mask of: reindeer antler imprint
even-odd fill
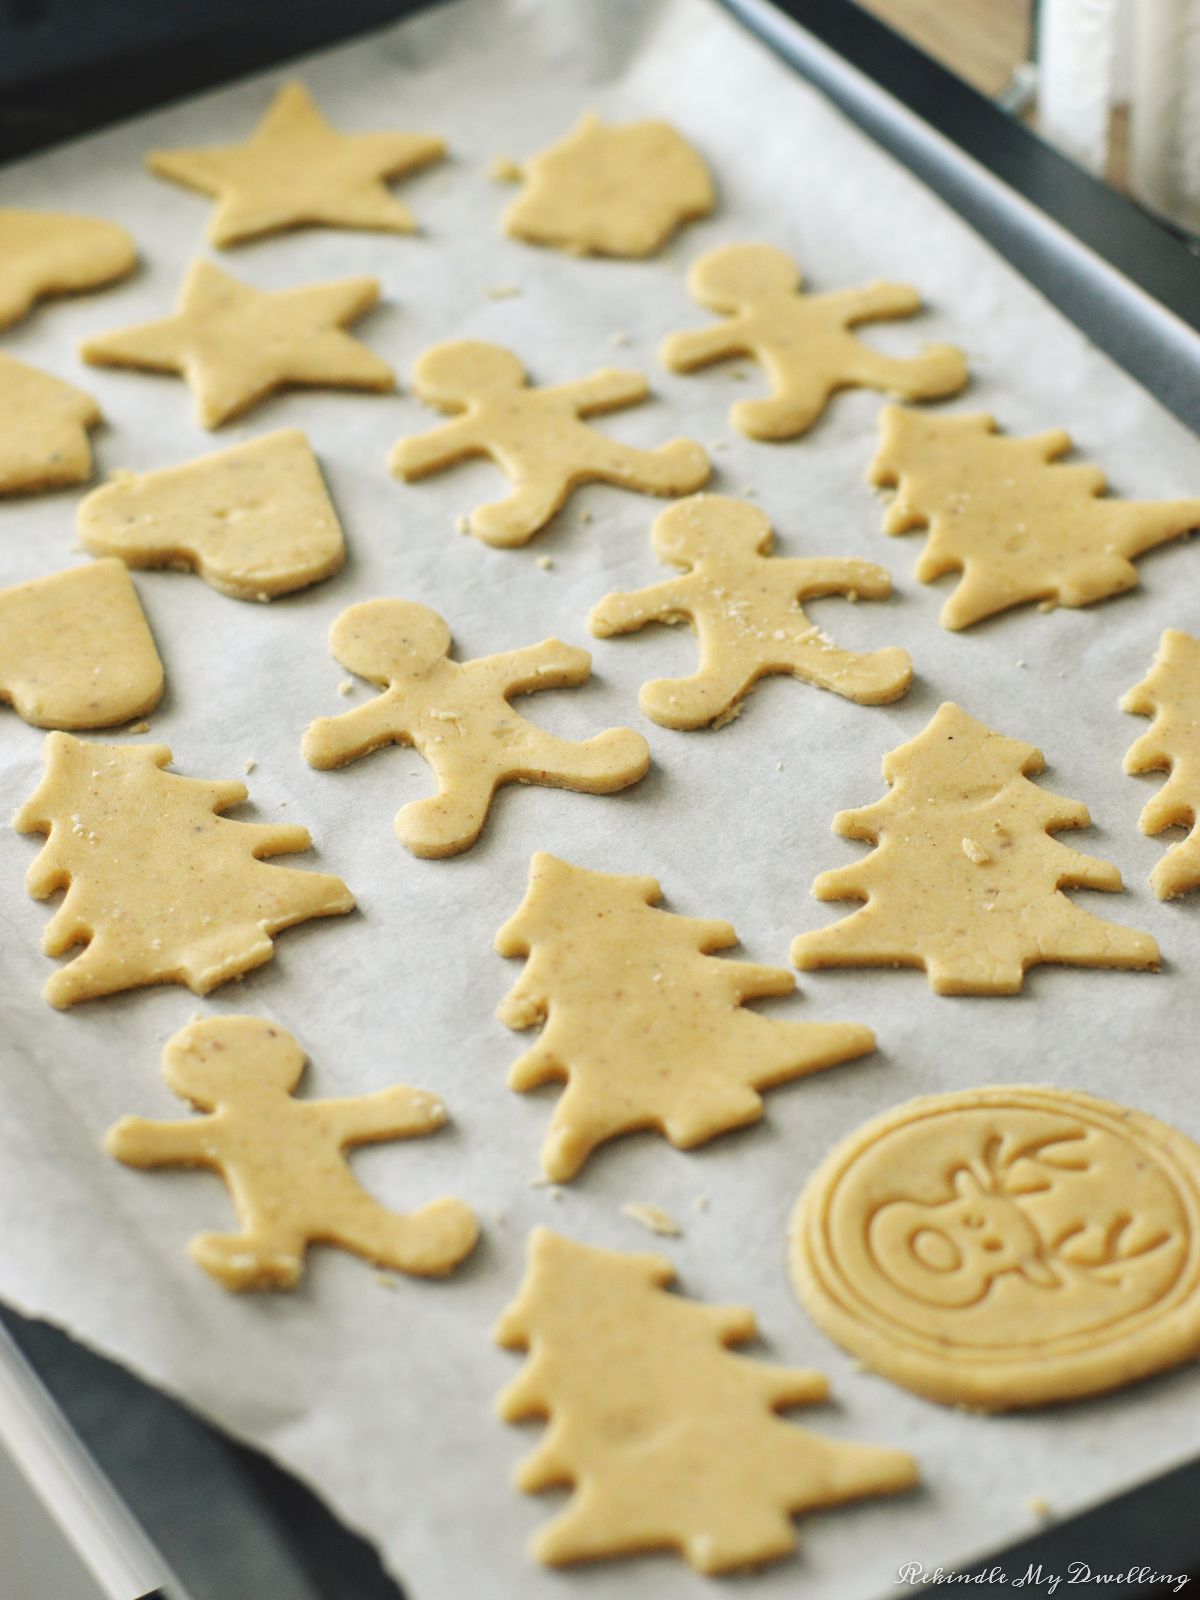
[[[798,1294],[819,1325],[860,1359],[894,1381],[934,1400],[988,1410],[1033,1406],[1105,1391],[1196,1357],[1200,1345],[1200,1146],[1158,1121],[1078,1092],[1016,1086],[919,1098],[869,1123],[832,1151],[800,1197],[791,1227],[792,1271]]]

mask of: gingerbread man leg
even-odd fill
[[[567,475],[555,475],[520,484],[512,493],[501,500],[478,507],[469,515],[468,522],[471,532],[483,542],[494,547],[513,548],[524,545],[549,522],[568,497],[571,485]]]
[[[649,751],[645,738],[631,729],[611,729],[586,740],[568,740],[530,726],[520,750],[511,752],[514,762],[518,759],[531,780],[543,785],[599,794],[616,792],[637,781],[649,767]]]
[[[720,667],[705,667],[693,675],[676,679],[653,680],[644,684],[639,695],[639,704],[644,714],[661,726],[683,731],[705,727],[728,715],[754,684],[756,675],[739,664]]]
[[[308,1239],[303,1231],[284,1225],[274,1218],[269,1229],[252,1226],[242,1233],[201,1233],[189,1244],[189,1253],[198,1264],[223,1286],[236,1290],[271,1288],[288,1289],[300,1281]]]
[[[434,759],[428,750],[422,752],[429,759],[440,784],[436,795],[403,806],[395,820],[395,831],[403,843],[418,857],[437,859],[460,853],[473,845],[483,828],[497,781],[497,772],[492,768],[442,756]]]
[[[689,494],[704,486],[711,473],[711,465],[703,447],[694,441],[677,439],[652,450],[639,449],[599,435],[590,435],[591,448],[580,464],[579,482],[587,476],[640,492],[669,497]]]
[[[846,384],[874,388],[901,399],[914,400],[942,398],[958,393],[966,383],[968,375],[964,357],[957,348],[946,344],[927,345],[915,358],[895,358],[873,349],[852,338],[845,356],[844,374]]]
[[[738,402],[731,408],[731,420],[738,431],[754,439],[776,441],[794,438],[809,430],[826,408],[834,387],[824,373],[814,371],[802,363],[781,363],[764,356],[764,364],[772,382],[772,394],[765,398]]]
[[[890,703],[904,694],[912,682],[912,662],[906,651],[896,646],[866,653],[849,652],[825,641],[815,631],[811,637],[796,641],[789,650],[792,674],[820,688],[829,690],[864,706]]]
[[[416,1276],[434,1277],[446,1275],[473,1249],[478,1236],[478,1222],[470,1207],[455,1198],[437,1199],[406,1215],[390,1211],[354,1184],[354,1194],[347,1193],[338,1204],[336,1224],[322,1235],[329,1242],[360,1255],[380,1267]]]

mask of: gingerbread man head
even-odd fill
[[[660,514],[653,525],[651,535],[652,548],[662,563],[683,567],[694,567],[702,561],[734,557],[745,558],[766,553],[773,541],[772,527],[765,514],[755,506],[728,496],[701,494],[676,503]]]
[[[164,1055],[164,1076],[172,1091],[204,1112],[223,1104],[232,1104],[245,1097],[247,1059],[254,1060],[254,1087],[289,1095],[300,1081],[306,1057],[290,1034],[258,1017],[215,1017],[193,1024],[169,1042]]]
[[[350,672],[380,686],[422,679],[448,654],[452,639],[446,623],[436,612],[419,603],[396,599],[381,599],[355,604],[340,615],[331,629],[330,641],[333,654]]]
[[[526,383],[526,373],[518,357],[508,349],[487,341],[459,340],[437,345],[426,351],[417,361],[413,369],[413,388],[423,401],[445,410],[463,410],[471,404],[523,388]]]
[[[711,310],[728,315],[746,311],[765,297],[796,292],[801,287],[802,277],[793,259],[783,249],[759,244],[721,246],[696,260],[688,275],[689,290],[697,301]]]

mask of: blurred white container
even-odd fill
[[[1039,81],[1039,124],[1046,137],[1091,170],[1103,174],[1107,164],[1111,112],[1114,105],[1127,100],[1130,109],[1129,182],[1132,193],[1145,206],[1191,232],[1200,235],[1200,0],[1041,0],[1038,27]]]

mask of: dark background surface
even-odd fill
[[[5,1312],[3,1320],[83,1439],[197,1600],[293,1600],[304,1586],[322,1600],[399,1600],[372,1549],[346,1532],[318,1500],[256,1453],[239,1447],[127,1373],[77,1345],[58,1331]],[[0,0],[0,161],[48,146],[205,87],[257,70],[421,8],[420,0]],[[1037,137],[847,0],[785,0],[780,7],[1183,319],[1200,330],[1200,263],[1182,239],[1044,145]],[[1194,1464],[1003,1552],[1001,1561],[1011,1577],[1040,1562],[1048,1574],[1085,1559],[1096,1570],[1119,1571],[1151,1562],[1161,1571],[1200,1575],[1200,1467]],[[958,178],[922,169],[923,176],[1093,338],[1152,388],[1157,361],[1144,336],[1078,296],[1078,287],[1033,246],[1023,249]],[[1136,1583],[1110,1591],[1091,1584],[1085,1593],[1146,1597],[1174,1591]],[[967,1582],[940,1585],[936,1593],[961,1596],[1003,1591],[995,1585]],[[1161,395],[1184,416],[1197,397]],[[841,102],[851,115],[881,137],[854,103]],[[802,1563],[797,1569],[797,1594],[805,1592]]]

